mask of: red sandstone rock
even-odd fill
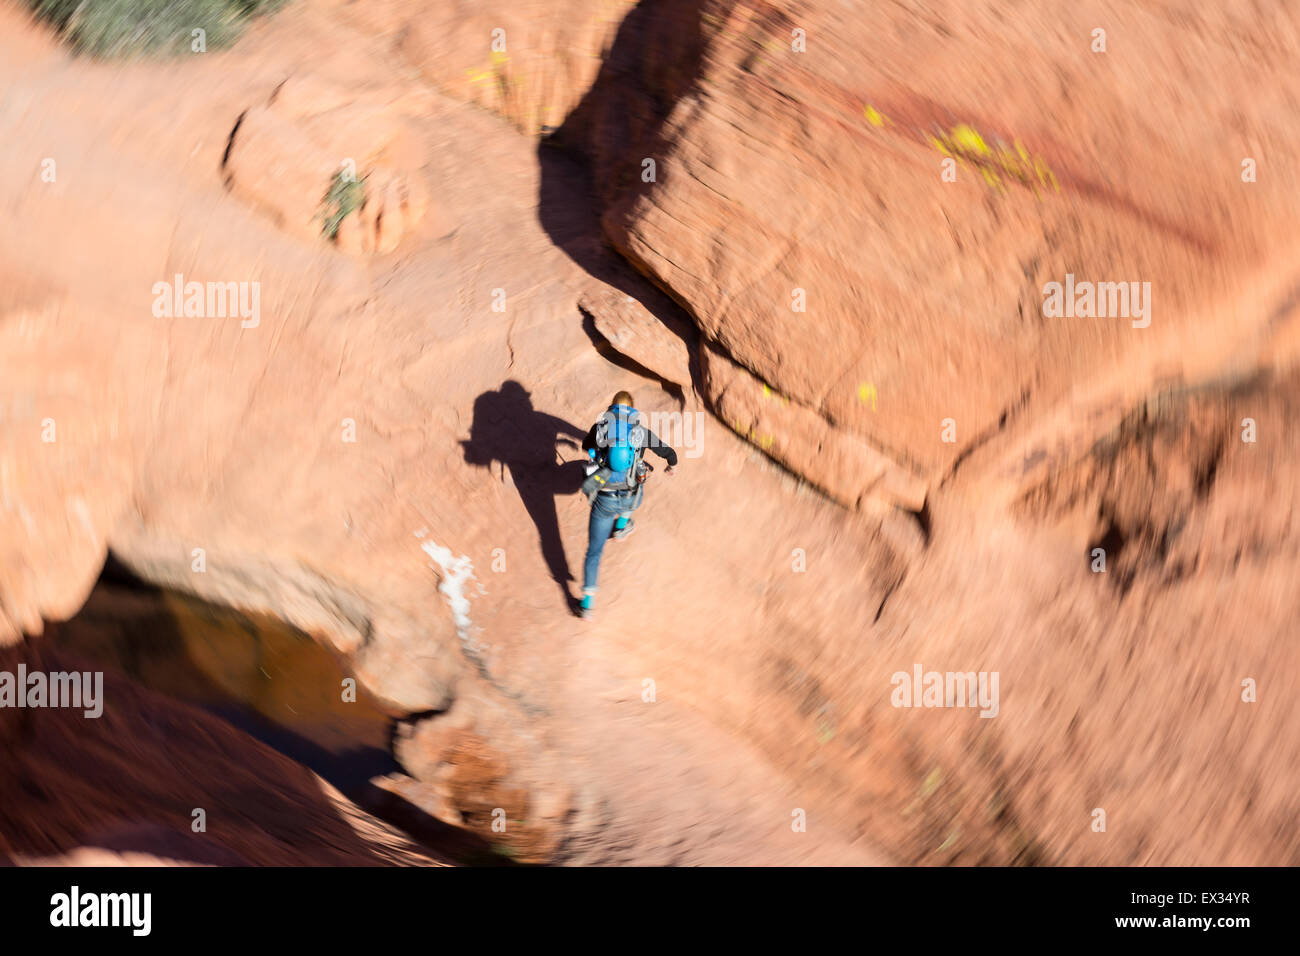
[[[691,387],[690,356],[685,341],[633,297],[603,284],[590,292],[584,292],[578,299],[579,309],[592,316],[595,327],[617,351],[627,356],[668,382],[687,387]]]
[[[602,74],[564,132],[590,155],[605,202],[605,234],[626,256],[688,308],[709,341],[771,388],[931,483],[1027,405],[1043,409],[1088,381],[1150,382],[1154,374],[1194,373],[1200,343],[1220,351],[1260,330],[1287,297],[1290,278],[1269,265],[1267,249],[1294,246],[1300,205],[1293,175],[1284,168],[1272,182],[1243,182],[1243,158],[1261,152],[1249,144],[1271,129],[1284,156],[1300,147],[1276,100],[1249,91],[1292,89],[1293,78],[1276,76],[1291,41],[1264,42],[1257,57],[1240,60],[1237,44],[1257,29],[1226,13],[1174,20],[1143,11],[1110,26],[1124,37],[1104,54],[1089,49],[1104,4],[1060,10],[1046,34],[1037,16],[1002,18],[995,3],[942,3],[931,20],[906,14],[870,18],[836,5],[746,1],[651,4],[626,24]],[[1136,330],[1127,318],[1046,318],[1042,288],[1069,273],[1082,280],[1151,282],[1153,324]],[[808,452],[781,461],[818,484],[835,484],[825,458]],[[1278,7],[1257,27],[1269,36],[1294,37],[1294,16]],[[1247,315],[1235,305],[1263,285],[1269,301]],[[653,183],[641,174],[648,159],[657,164]],[[1241,103],[1225,113],[1205,107],[1217,102]],[[951,160],[956,181],[944,180],[944,160]],[[1230,331],[1218,320],[1235,308]]]
[[[252,107],[242,114],[223,160],[223,168],[234,191],[266,213],[281,228],[305,239],[321,236],[325,217],[334,211],[324,198],[336,177],[359,183],[364,195],[359,208],[344,217],[338,225],[337,245],[346,252],[365,255],[390,253],[419,226],[428,205],[428,189],[421,170],[421,151],[403,113],[374,94],[359,99],[324,82],[292,78],[277,86],[268,103]],[[407,97],[406,107],[417,108],[428,101]]]
[[[607,57],[532,102],[478,100],[525,126],[564,113],[599,66],[561,141],[587,152],[608,238],[690,312],[706,340],[700,388],[719,413],[674,479],[654,478],[633,540],[606,553],[599,618],[576,622],[564,601],[583,556],[586,510],[567,482],[578,439],[616,388],[635,388],[643,410],[671,409],[676,399],[597,353],[574,306],[608,262],[586,222],[581,177],[489,112],[422,87],[407,69],[400,18],[369,5],[295,4],[230,50],[180,64],[100,64],[67,58],[14,9],[0,7],[0,85],[7,91],[0,187],[13,227],[0,235],[0,625],[7,640],[76,611],[108,549],[154,582],[285,617],[335,651],[390,710],[420,715],[397,745],[411,801],[490,840],[492,810],[529,814],[525,851],[598,862],[1291,863],[1297,848],[1276,823],[1296,818],[1295,506],[1295,363],[1293,33],[1185,3],[1174,11],[1095,4],[1007,21],[992,4],[943,4],[932,17],[893,11],[875,21],[834,19],[832,5],[786,6],[645,3],[618,27]],[[0,834],[23,859],[73,851],[121,810],[108,802],[83,819],[76,760],[115,767],[112,746],[149,746],[148,721],[123,709],[119,735],[79,752],[41,718],[21,773],[62,798]],[[344,847],[312,862],[374,859],[291,760],[248,761],[246,742],[186,717],[192,761],[287,788],[292,833],[244,830],[234,850],[253,863],[282,860],[286,845]],[[360,216],[346,249],[398,251],[385,261],[336,255],[304,222],[340,130],[385,147],[384,222],[401,209],[401,234]],[[1159,282],[1152,327],[1046,321],[1040,286],[1069,271]],[[890,706],[891,674],[923,667],[1000,671],[1005,692],[998,719]],[[260,282],[260,322],[152,314],[153,285],[180,273],[197,282]],[[992,168],[961,123],[989,147],[1019,141],[1052,169],[1062,192],[1028,185],[1005,153]],[[228,193],[220,170],[235,118],[260,104],[243,146],[289,163],[282,176],[236,142],[230,155],[245,184]],[[400,186],[424,175],[435,191],[438,221],[409,229]],[[1088,554],[1113,525],[1123,544],[1111,578],[1091,574]],[[1103,15],[1127,38],[1102,59],[1087,51],[1088,29]],[[926,503],[919,519],[840,507],[809,484],[846,503]],[[1097,840],[1086,813],[1096,804],[1123,806],[1125,824]],[[1240,681],[1258,674],[1280,689],[1246,710]],[[176,784],[154,752],[132,786]],[[960,158],[956,183],[942,182],[938,135]],[[1244,152],[1261,153],[1259,182],[1240,182]],[[809,53],[770,46],[804,27]],[[809,833],[791,832],[791,807],[809,811]],[[531,41],[544,75],[557,44]],[[21,740],[15,722],[0,719],[4,747]],[[1245,417],[1259,422],[1259,442],[1239,440]],[[792,286],[807,291],[807,313],[790,309]],[[643,159],[656,158],[659,180],[642,184]],[[955,419],[957,442],[939,440],[942,418]],[[45,417],[57,421],[57,443],[40,440]],[[1276,376],[1233,392],[1262,366]]]

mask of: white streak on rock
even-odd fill
[[[458,635],[463,643],[473,651],[471,633],[470,602],[465,592],[467,582],[474,579],[472,562],[467,555],[454,556],[449,548],[441,546],[430,540],[421,545],[422,550],[431,557],[442,574],[439,590],[446,598],[452,611]]]

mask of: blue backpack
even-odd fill
[[[647,433],[639,421],[639,413],[636,409],[621,405],[613,405],[605,412],[596,426],[596,442],[600,463],[611,472],[606,488],[610,490],[637,488],[639,482],[639,463],[647,442]]]

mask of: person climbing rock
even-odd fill
[[[596,592],[599,566],[606,542],[610,537],[622,540],[635,530],[635,522],[631,515],[642,503],[645,483],[652,468],[643,458],[647,447],[669,463],[664,473],[671,476],[677,463],[677,452],[642,424],[632,396],[626,391],[618,391],[609,407],[587,433],[582,446],[592,463],[582,489],[590,500],[589,539],[584,568],[583,596],[578,608],[579,615],[585,618],[591,615]]]

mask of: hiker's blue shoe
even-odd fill
[[[616,525],[612,533],[612,537],[616,539],[620,539],[628,537],[635,529],[635,520],[629,517],[626,524],[621,527]]]
[[[593,612],[593,607],[594,595],[590,594],[585,594],[580,603],[578,609],[578,613],[581,618],[590,618]]]

